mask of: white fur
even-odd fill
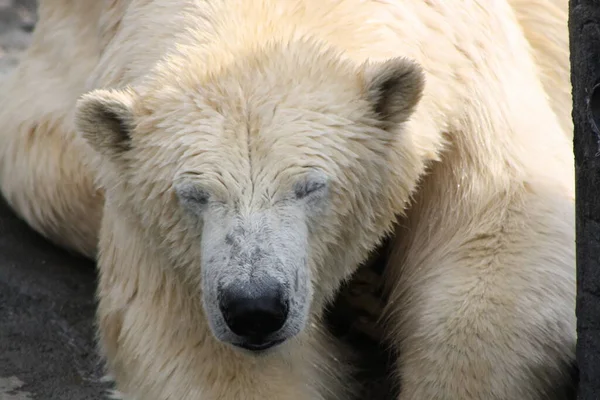
[[[567,382],[566,372],[574,358],[575,332],[574,213],[573,162],[570,142],[568,63],[564,25],[556,28],[556,47],[532,31],[537,25],[552,29],[553,21],[566,21],[565,9],[540,0],[325,1],[321,0],[151,1],[42,0],[34,41],[21,66],[3,88],[0,104],[0,175],[2,191],[14,208],[36,229],[58,243],[90,256],[95,254],[98,231],[100,279],[98,319],[103,352],[120,391],[129,399],[342,399],[355,392],[341,351],[323,331],[322,309],[386,234],[394,231],[394,250],[386,268],[386,337],[399,352],[397,368],[402,400],[552,399],[554,386]],[[202,297],[202,242],[207,240],[178,201],[173,185],[178,174],[193,171],[223,204],[236,204],[243,216],[272,207],[306,167],[316,167],[332,178],[326,213],[315,219],[295,208],[310,231],[306,239],[312,289],[310,312],[301,332],[266,355],[249,355],[217,340],[206,321]],[[369,111],[374,101],[368,87],[386,72],[379,62],[395,57],[408,57],[425,70],[426,88],[414,112],[411,104],[403,104],[417,78],[410,76],[394,90],[403,95],[388,104],[402,117],[384,124]],[[96,112],[104,106],[130,124],[130,144],[121,148],[118,128]],[[77,104],[78,127],[86,140],[75,134],[75,107],[80,95],[96,88]],[[562,61],[555,73],[549,60]]]

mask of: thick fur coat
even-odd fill
[[[0,102],[0,182],[3,196],[32,227],[60,245],[99,260],[99,343],[122,396],[131,400],[346,399],[359,392],[350,377],[349,355],[324,329],[323,312],[340,288],[390,233],[392,248],[385,270],[386,302],[381,326],[386,340],[397,350],[396,377],[402,400],[566,399],[575,347],[574,187],[566,15],[566,1],[518,0],[361,1],[199,0],[42,0],[33,43],[14,75],[3,83]],[[288,304],[286,321],[274,340],[283,342],[260,354],[241,349],[221,306],[224,289],[243,283],[257,289],[269,279],[279,285]]]

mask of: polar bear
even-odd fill
[[[0,176],[3,195],[27,222],[57,243],[88,256],[99,255],[98,320],[101,349],[120,392],[128,399],[347,399],[360,392],[352,380],[352,354],[328,334],[322,315],[341,287],[387,236],[392,246],[384,271],[385,311],[380,327],[397,353],[395,376],[401,400],[442,399],[568,399],[575,345],[574,194],[572,155],[564,106],[568,81],[554,94],[547,60],[557,53],[546,52],[532,40],[521,12],[507,0],[381,1],[169,0],[43,0],[33,43],[21,65],[4,87],[0,110]]]

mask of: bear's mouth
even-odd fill
[[[275,340],[257,343],[255,342],[247,342],[233,343],[234,346],[247,350],[254,352],[259,352],[267,350],[272,348],[284,342],[286,339],[279,339]]]

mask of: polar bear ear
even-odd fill
[[[130,148],[131,132],[133,128],[133,111],[134,97],[132,92],[128,90],[107,90],[99,89],[83,95],[78,101],[76,106],[75,123],[77,128],[85,140],[101,155],[114,156],[124,152]]]
[[[368,99],[372,106],[377,118],[386,125],[403,123],[410,117],[421,98],[424,89],[425,79],[422,68],[416,63],[404,58],[395,58],[384,62],[365,64],[364,74],[366,82],[366,88]]]

